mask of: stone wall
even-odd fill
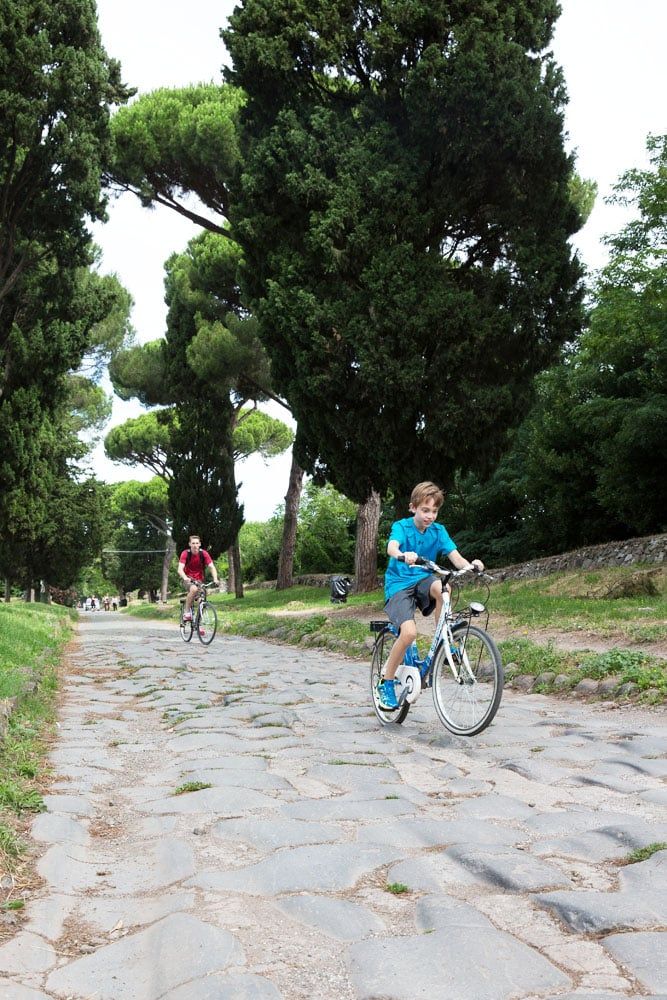
[[[555,572],[576,569],[592,570],[607,567],[629,566],[638,563],[644,563],[654,565],[667,564],[667,533],[585,547],[577,550],[496,569],[489,570],[498,580],[515,579],[529,579],[544,576]]]
[[[548,575],[555,572],[574,569],[595,569],[603,567],[628,566],[636,563],[657,564],[667,564],[667,533],[590,546],[557,555],[546,557],[504,567],[498,569],[489,567],[489,571],[497,580],[514,579],[528,579]],[[311,574],[294,577],[294,585],[329,587],[332,576],[337,574]],[[275,580],[252,585],[257,588],[275,588]],[[383,587],[383,576],[378,576],[378,588]]]

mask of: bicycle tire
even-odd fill
[[[197,617],[197,632],[199,640],[205,645],[209,645],[215,636],[217,629],[217,614],[214,607],[209,602],[202,602]]]
[[[184,621],[182,615],[181,616],[179,626],[181,637],[184,642],[190,642],[193,634],[193,623],[192,619],[188,621]]]
[[[374,711],[380,723],[384,726],[403,723],[409,712],[410,704],[406,700],[398,709],[391,711],[386,711],[380,708],[377,688],[380,678],[382,667],[388,656],[396,638],[388,629],[380,633],[374,645],[372,654],[370,676],[371,695]]]
[[[453,675],[442,644],[437,650],[434,661],[432,690],[435,709],[442,724],[455,735],[464,736],[477,735],[490,725],[496,714],[501,701],[504,681],[501,657],[494,640],[481,628],[463,622],[452,629],[452,638],[467,662],[470,672],[464,669],[462,673],[463,680],[458,681]]]

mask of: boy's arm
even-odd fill
[[[481,573],[484,569],[483,561],[476,559],[471,562],[466,559],[455,549],[452,552],[448,553],[448,557],[457,570],[469,569],[474,569]]]
[[[398,540],[393,539],[389,541],[387,548],[387,554],[393,558],[399,558],[401,555],[407,565],[413,565],[418,558],[418,554],[414,552],[408,552],[402,553],[400,547]]]

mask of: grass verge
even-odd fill
[[[606,682],[598,693],[611,698],[618,693],[624,696],[634,695],[643,703],[656,704],[667,702],[667,662],[646,652],[632,649],[615,649],[600,653],[557,650],[551,642],[544,645],[522,638],[500,641],[499,647],[505,669],[506,679],[510,681],[521,675],[535,677],[535,692],[571,691],[584,679]]]
[[[4,738],[0,738],[0,873],[2,888],[0,907],[5,910],[21,908],[16,904],[31,877],[27,869],[27,848],[23,836],[33,814],[43,810],[42,791],[45,781],[45,760],[48,739],[54,722],[57,687],[57,669],[65,645],[71,637],[74,613],[56,605],[14,603],[0,605],[0,698],[19,698],[8,721]]]

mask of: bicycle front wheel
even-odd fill
[[[463,622],[452,630],[453,643],[456,651],[454,655],[457,675],[453,674],[442,643],[437,651],[433,668],[433,698],[436,711],[441,722],[449,731],[457,735],[470,736],[480,733],[492,722],[500,704],[503,688],[503,672],[500,654],[494,640],[482,629]]]
[[[201,605],[199,614],[197,620],[197,631],[199,639],[204,645],[210,644],[215,636],[217,628],[217,615],[214,606],[204,601]]]
[[[193,633],[193,620],[184,621],[182,616],[183,612],[182,611],[179,625],[181,637],[185,643],[191,640]]]
[[[406,701],[397,709],[390,711],[383,710],[380,705],[377,687],[380,680],[382,668],[388,657],[396,638],[390,631],[386,630],[379,635],[373,648],[370,676],[371,697],[376,716],[383,725],[396,724],[401,724],[407,716],[411,705]]]

